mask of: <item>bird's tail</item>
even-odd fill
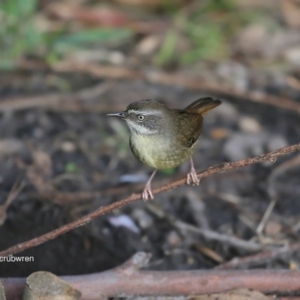
[[[220,100],[216,100],[210,97],[204,97],[206,98],[201,98],[195,101],[185,108],[184,110],[193,113],[197,113],[203,115],[205,114],[212,109],[218,106],[222,103]]]

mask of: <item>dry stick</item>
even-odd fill
[[[300,243],[298,242],[293,244],[287,245],[276,249],[268,250],[263,251],[257,254],[249,255],[245,257],[241,258],[235,258],[231,260],[216,267],[215,269],[230,269],[240,267],[250,266],[254,266],[278,257],[289,254],[296,251],[300,250]],[[273,170],[269,178],[268,191],[270,197],[273,198],[275,197],[275,191],[271,185],[275,178],[283,172],[292,168],[298,167],[300,160],[300,154],[284,162],[275,168]]]
[[[22,183],[20,185],[17,179],[17,181],[13,186],[4,204],[0,205],[0,226],[5,222],[6,216],[6,212],[8,208],[10,205],[18,195],[23,188],[24,187]]]
[[[166,219],[175,227],[181,231],[184,236],[187,230],[196,234],[199,234],[208,240],[212,240],[217,241],[221,243],[231,245],[237,248],[243,249],[247,251],[253,251],[257,252],[258,250],[262,250],[263,245],[250,241],[246,241],[242,239],[222,233],[219,233],[209,229],[210,228],[200,228],[196,226],[191,225],[181,221],[166,213],[162,209],[157,206],[149,204],[148,207],[152,212],[158,216],[162,216]]]
[[[88,111],[92,112],[95,111],[95,106],[94,102],[91,108],[85,105],[83,101],[92,99],[93,98],[98,98],[107,91],[113,86],[113,82],[109,81],[97,85],[74,92],[68,93],[52,93],[45,95],[32,96],[28,97],[6,98],[8,99],[2,98],[0,104],[0,112],[8,110],[24,110],[39,107],[56,110],[63,111],[65,110],[75,112],[79,112]],[[109,108],[109,105],[106,107]]]
[[[106,206],[98,208],[98,209],[84,216],[77,220],[60,227],[52,231],[30,240],[23,243],[18,244],[0,252],[0,256],[6,256],[23,251],[29,248],[42,244],[76,228],[84,225],[96,218],[107,213],[141,199],[141,194],[132,194],[132,195],[124,199]],[[300,150],[300,144],[297,144],[279,149],[256,157],[244,159],[229,163],[227,162],[217,166],[208,168],[208,169],[198,173],[197,175],[199,179],[223,172],[224,172],[239,168],[265,161],[275,161],[278,156],[286,155]],[[153,190],[153,195],[167,191],[186,184],[186,179],[182,179]]]
[[[246,99],[255,102],[270,105],[300,113],[300,104],[287,98],[273,96],[257,91],[243,91],[233,88],[228,87],[215,83],[204,82],[199,78],[190,78],[175,74],[170,74],[159,72],[154,72],[138,71],[120,67],[105,67],[97,64],[62,61],[53,66],[53,70],[59,72],[70,72],[85,73],[100,78],[136,80],[141,79],[153,84],[159,84],[175,86],[180,86],[189,89],[206,91],[211,94],[234,97],[241,99]],[[106,110],[110,110],[112,107],[104,103],[93,104],[92,107],[85,105],[82,100],[78,92],[63,95],[60,93],[38,96],[12,98],[2,99],[0,103],[0,112],[9,109],[19,110],[37,107],[49,108],[55,110],[65,110],[75,112],[89,111],[102,113]],[[20,68],[33,69],[32,63],[24,61],[20,63]],[[46,66],[38,66],[38,69],[46,69]],[[114,107],[115,110],[123,109],[123,107]],[[104,93],[100,90],[99,95]]]
[[[288,270],[245,270],[239,271],[203,270],[181,271],[148,271],[139,269],[147,265],[150,256],[145,253],[139,252],[121,266],[104,272],[92,274],[75,276],[62,276],[61,278],[78,290],[82,293],[81,299],[91,300],[98,299],[105,299],[115,297],[120,297],[140,295],[164,296],[193,295],[220,293],[235,289],[252,289],[267,293],[275,294],[291,294],[292,296],[299,292],[300,272]],[[25,284],[25,278],[5,278],[1,280],[5,290],[7,300],[17,299],[21,299]]]
[[[267,209],[264,214],[262,219],[256,230],[257,234],[262,238],[263,238],[263,231],[268,221],[277,202],[277,195],[275,189],[275,184],[274,182],[277,177],[282,173],[290,169],[298,167],[300,163],[300,156],[298,153],[298,155],[289,159],[273,169],[269,176],[268,181],[268,187],[267,189],[269,197],[271,200]]]
[[[235,258],[231,260],[216,267],[214,268],[217,269],[231,269],[233,268],[249,266],[249,265],[254,266],[256,265],[284,255],[287,255],[296,251],[300,250],[300,243],[298,242],[293,244],[292,244],[281,247],[277,249],[266,250],[261,252],[257,254],[250,255],[242,258]]]
[[[243,249],[250,252],[251,251],[256,251],[260,250],[264,247],[263,246],[257,243],[240,239],[234,236],[231,236],[223,233],[219,233],[209,229],[198,228],[198,227],[191,225],[181,221],[174,221],[174,227],[175,225],[178,229],[193,232],[202,235],[205,239],[215,241],[233,246],[237,248]]]

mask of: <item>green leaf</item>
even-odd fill
[[[36,8],[36,4],[37,4],[36,0],[2,0],[0,3],[0,10],[1,10],[6,14],[10,16],[15,16],[13,17],[20,18],[26,16],[32,15],[34,12]]]
[[[16,67],[15,62],[13,60],[6,58],[4,59],[0,59],[0,70],[5,70],[10,71],[15,69]]]
[[[185,65],[190,64],[200,59],[219,59],[223,57],[228,54],[227,48],[224,37],[224,30],[221,24],[216,23],[212,22],[211,23],[207,22],[203,23],[189,22],[188,23],[185,28],[187,36],[188,36],[194,45],[192,49],[182,54],[179,59],[180,63]]]
[[[0,1],[0,8],[4,14],[17,17],[19,13],[18,5],[17,1],[7,0],[5,0],[1,3]]]
[[[37,5],[37,1],[35,0],[16,0],[18,3],[19,7],[19,11],[21,15],[26,16],[31,15],[35,12]]]
[[[167,64],[168,63],[172,60],[174,53],[174,51],[176,46],[177,36],[175,32],[173,31],[167,32],[165,40],[159,52],[155,58],[154,60],[156,64],[161,65]]]
[[[65,167],[65,172],[68,173],[73,173],[79,170],[76,164],[72,162],[70,162],[66,164]]]
[[[103,28],[99,29],[91,29],[67,35],[61,36],[55,40],[54,39],[53,47],[55,51],[64,51],[70,49],[74,49],[83,48],[92,45],[101,44],[105,44],[111,42],[122,42],[128,39],[133,35],[132,31],[128,29],[114,28]]]

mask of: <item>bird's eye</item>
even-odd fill
[[[137,117],[139,121],[143,121],[145,117],[142,115],[138,115]]]

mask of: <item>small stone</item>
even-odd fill
[[[151,55],[157,50],[161,43],[162,37],[159,35],[150,35],[143,39],[142,40],[137,46],[136,48],[136,52],[138,55],[147,56]]]
[[[246,27],[242,30],[239,31],[237,36],[235,40],[235,44],[234,47],[237,52],[245,54],[249,56],[250,55],[254,55],[254,56],[258,55],[262,53],[263,44],[268,34],[266,27],[261,24],[254,23]]]
[[[45,134],[44,130],[42,128],[38,127],[39,128],[35,128],[33,132],[34,137],[38,139],[42,138]]]
[[[265,140],[265,134],[259,133],[261,134],[245,133],[235,133],[227,140],[224,146],[223,150],[225,155],[228,159],[232,161],[237,160],[244,159],[250,156],[254,156],[259,155],[263,153],[263,148]]]
[[[280,233],[282,229],[282,225],[279,223],[274,221],[270,221],[266,224],[265,229],[265,233],[269,236],[274,237],[279,233]]]
[[[234,105],[231,104],[231,103],[224,101],[222,101],[222,105],[219,106],[215,109],[210,112],[210,116],[217,116],[224,121],[232,123],[236,121],[238,117],[238,112]]]
[[[241,130],[245,132],[253,133],[257,133],[261,131],[262,129],[260,125],[257,120],[251,117],[245,116],[244,116],[240,118],[238,124]]]
[[[154,222],[153,218],[143,210],[141,209],[135,209],[132,214],[132,216],[138,224],[140,228],[145,229],[149,228],[149,227],[153,226]]]
[[[248,69],[243,65],[237,62],[231,61],[225,61],[218,66],[217,70],[217,74],[220,78],[222,80],[223,84],[226,83],[235,88],[242,91],[246,91],[248,88],[249,78],[248,73]]]
[[[293,47],[286,50],[283,55],[288,62],[295,65],[299,66],[300,64],[300,46],[296,46],[298,47]]]
[[[68,153],[74,152],[76,149],[76,147],[74,143],[70,141],[64,141],[61,145],[61,150]]]
[[[173,231],[169,232],[167,236],[167,240],[169,245],[175,247],[173,246],[177,246],[181,241],[180,237],[177,233],[176,231]]]

